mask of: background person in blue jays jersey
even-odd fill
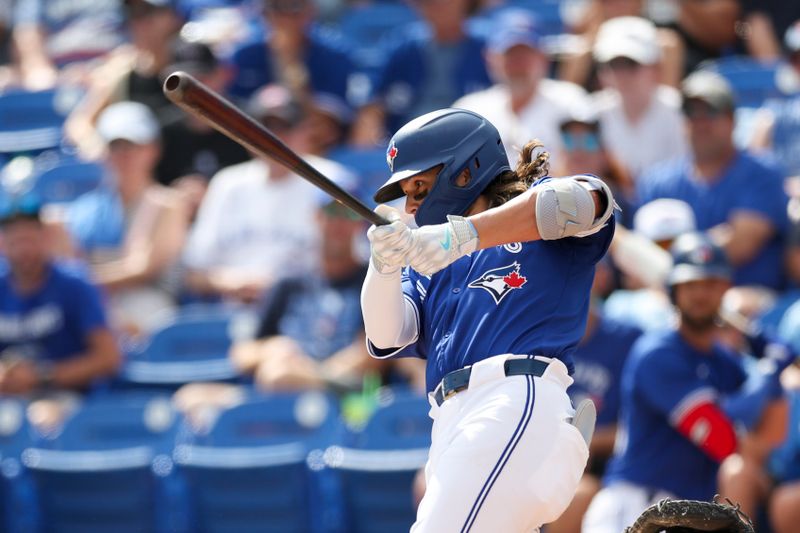
[[[19,395],[47,400],[31,411],[43,416],[42,424],[49,425],[66,406],[67,397],[57,391],[85,391],[93,382],[114,374],[120,362],[120,355],[114,338],[108,327],[99,291],[76,270],[51,260],[46,230],[39,218],[38,206],[32,204],[6,205],[0,217],[0,231],[6,264],[0,273],[0,394]]]
[[[583,533],[617,533],[630,526],[645,508],[665,497],[709,501],[717,491],[717,475],[720,463],[752,438],[776,446],[785,437],[786,419],[773,424],[772,417],[785,417],[785,402],[779,377],[782,370],[792,362],[786,351],[765,352],[771,363],[766,370],[747,375],[740,355],[719,342],[718,315],[723,296],[731,284],[732,270],[723,250],[702,233],[688,233],[677,238],[671,248],[673,263],[667,284],[679,316],[678,324],[667,330],[648,333],[635,343],[623,369],[621,409],[615,455],[608,465],[603,488],[592,501],[583,523]]]
[[[426,379],[434,422],[431,449],[425,472],[427,487],[412,531],[530,531],[557,518],[569,503],[589,457],[587,445],[594,425],[594,409],[589,402],[575,409],[565,391],[572,382],[572,352],[584,333],[595,263],[604,255],[614,232],[614,200],[607,186],[595,176],[582,175],[558,179],[547,178],[549,156],[537,141],[527,143],[513,172],[496,128],[480,115],[466,110],[442,109],[410,121],[392,137],[386,157],[393,175],[374,195],[378,203],[406,196],[405,212],[413,215],[419,229],[409,229],[391,207],[379,206],[378,211],[393,222],[369,229],[372,256],[362,291],[362,307],[371,354],[380,358],[409,356],[427,359]]]

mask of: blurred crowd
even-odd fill
[[[511,158],[530,139],[539,138],[549,152],[553,177],[589,172],[604,179],[616,194],[618,229],[608,257],[597,269],[591,313],[583,343],[578,347],[573,398],[593,397],[599,412],[591,462],[573,506],[547,532],[578,532],[587,507],[601,488],[638,480],[605,468],[622,451],[620,414],[635,395],[620,386],[628,354],[641,335],[672,328],[680,302],[667,287],[673,242],[685,233],[699,233],[724,252],[732,279],[713,315],[718,316],[714,342],[733,350],[762,378],[766,344],[800,353],[800,2],[723,0],[0,0],[0,228],[3,262],[0,278],[0,394],[25,398],[31,421],[44,430],[58,425],[94,391],[127,386],[125,369],[154,335],[204,306],[247,317],[236,331],[227,354],[236,378],[210,382],[188,378],[174,382],[175,404],[190,417],[236,405],[244,391],[328,390],[345,397],[377,384],[424,390],[424,361],[376,361],[368,356],[358,297],[369,254],[365,224],[358,216],[273,160],[258,157],[169,102],[161,89],[167,75],[183,70],[230,99],[343,188],[367,202],[386,175],[385,153],[387,137],[408,120],[439,107],[460,107],[480,113],[497,126]],[[793,531],[800,519],[800,431],[796,424],[800,379],[797,365],[781,364],[768,375],[778,383],[755,424],[738,426],[740,447],[717,457],[694,442],[714,463],[702,483],[737,501],[752,516],[778,533]],[[693,498],[666,486],[652,486],[654,493]]]

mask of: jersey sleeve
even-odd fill
[[[425,297],[420,293],[424,290],[422,282],[422,277],[408,268],[404,268],[401,280],[403,293],[405,301],[410,305],[416,322],[418,334],[417,338],[405,346],[382,349],[375,347],[369,339],[367,339],[368,350],[371,356],[381,359],[406,357],[427,358],[427,354],[424,348],[424,338],[422,314],[423,310],[422,302]]]

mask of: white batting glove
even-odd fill
[[[380,226],[371,226],[367,233],[371,249],[371,262],[374,268],[381,274],[391,274],[397,272],[408,263],[407,255],[413,245],[411,229],[402,221],[398,211],[386,205],[379,205],[374,211],[388,220],[391,224]]]
[[[411,267],[420,274],[429,276],[443,269],[461,257],[470,254],[476,250],[478,245],[478,235],[472,223],[460,216],[448,215],[448,222],[443,224],[427,226],[418,229],[412,230],[414,246],[407,256]]]

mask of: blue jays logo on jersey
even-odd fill
[[[527,278],[520,274],[520,265],[517,261],[509,265],[492,269],[487,271],[479,278],[469,283],[468,288],[479,288],[487,291],[498,305],[505,296],[512,291],[520,288],[527,283]]]

